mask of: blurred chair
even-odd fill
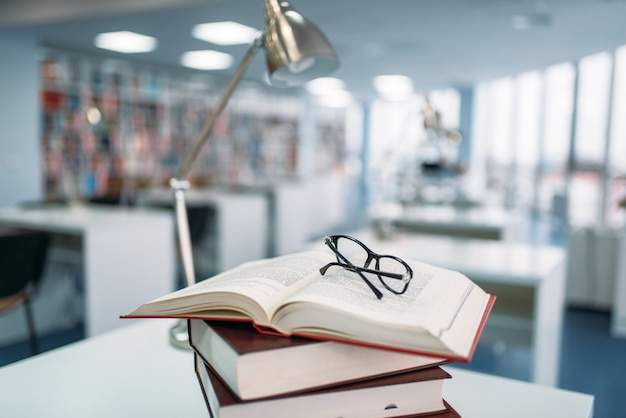
[[[39,352],[38,342],[31,304],[31,299],[37,289],[45,267],[50,241],[50,234],[43,232],[32,231],[17,229],[0,229],[0,313],[6,312],[20,305],[24,306],[32,352],[35,354]]]
[[[215,240],[210,238],[215,236],[215,225],[216,209],[208,205],[188,205],[186,209],[189,227],[190,238],[194,260],[194,273],[197,280],[201,280],[211,276],[217,273],[215,266],[215,258],[218,251]],[[178,248],[178,254],[179,260],[177,268],[176,287],[179,288],[186,287],[187,283],[180,259],[180,251]],[[169,202],[165,204],[149,204],[150,207],[170,210],[174,211],[173,204]]]

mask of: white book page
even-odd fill
[[[143,306],[161,305],[180,309],[178,313],[191,312],[209,308],[214,309],[228,309],[236,305],[236,301],[244,301],[248,298],[258,304],[264,312],[264,316],[271,317],[273,313],[283,301],[306,286],[319,277],[318,269],[329,261],[329,255],[322,252],[311,251],[245,263],[238,267],[152,301]],[[257,308],[253,306],[246,306],[246,311],[253,311]],[[257,312],[255,316],[257,320],[266,319],[259,317]]]
[[[409,262],[413,270],[413,277],[405,294],[397,295],[388,291],[375,279],[371,281],[384,295],[382,299],[377,299],[375,295],[357,274],[340,267],[333,267],[319,280],[289,299],[287,303],[307,302],[325,306],[333,310],[347,313],[351,315],[363,317],[375,322],[384,322],[399,326],[446,328],[453,319],[459,304],[461,303],[468,286],[474,286],[465,276],[453,271],[417,262]]]

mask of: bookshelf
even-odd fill
[[[133,201],[139,188],[163,186],[171,178],[181,159],[218,99],[227,80],[206,73],[134,63],[129,61],[45,48],[41,58],[41,146],[44,164],[44,188],[47,199],[83,200],[101,196],[118,196],[122,200]],[[279,183],[334,170],[343,163],[345,138],[345,119],[343,110],[318,112],[310,100],[304,100],[300,90],[274,88],[246,80],[235,93],[228,107],[220,117],[209,142],[203,149],[190,174],[193,184],[205,186],[234,186]],[[302,124],[307,115],[315,115],[312,124]],[[313,130],[313,134],[304,134],[303,129]]]

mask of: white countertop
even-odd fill
[[[382,254],[389,254],[462,272],[471,278],[476,275],[483,281],[504,282],[511,284],[518,282],[524,285],[542,280],[550,275],[555,268],[560,268],[565,261],[566,253],[563,248],[545,245],[535,245],[518,242],[462,238],[438,235],[399,233],[391,235],[389,239],[378,238],[372,230],[363,230],[350,234],[361,241],[375,252]],[[327,250],[321,238],[312,244],[312,248]]]
[[[146,208],[131,208],[119,206],[76,204],[60,205],[14,206],[0,207],[0,223],[24,227],[37,227],[54,232],[80,233],[91,227],[104,227],[112,225],[122,225],[129,222],[134,223],[162,218],[171,218],[171,214],[166,211]]]
[[[172,347],[168,342],[168,329],[174,323],[169,320],[129,320],[128,326],[10,365],[0,368],[0,388],[3,416],[15,418],[49,417],[70,418],[75,417],[106,418],[117,417],[209,417],[194,371],[192,353]],[[591,417],[593,396],[457,369],[453,367],[446,367],[453,377],[444,384],[444,396],[464,418],[566,417]]]

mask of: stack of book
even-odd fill
[[[122,317],[129,318],[188,318],[190,342],[196,353],[196,371],[212,417],[364,417],[394,417],[436,414],[458,416],[443,398],[443,382],[450,377],[440,366],[447,361],[470,361],[495,299],[461,273],[406,259],[413,271],[413,279],[405,294],[378,298],[350,271],[340,268],[331,269],[322,276],[319,267],[334,262],[333,254],[311,251],[247,263],[208,279],[146,303]]]
[[[192,319],[188,321],[190,343],[195,353],[195,369],[210,417],[271,417],[275,418],[312,417],[396,417],[431,416],[440,418],[460,416],[443,397],[443,383],[451,376],[439,366],[449,362],[442,358],[397,352],[341,343],[294,337],[288,338],[260,333],[248,323],[225,323]]]

